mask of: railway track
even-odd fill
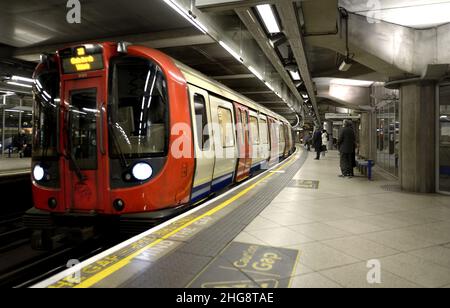
[[[99,238],[93,239],[81,244],[73,246],[62,245],[51,252],[45,252],[35,251],[30,248],[29,243],[25,243],[9,251],[1,256],[4,261],[0,266],[0,287],[13,288],[17,288],[30,287],[36,283],[54,275],[61,271],[66,269],[68,261],[73,260],[77,260],[81,262],[118,243],[116,241],[106,240]]]

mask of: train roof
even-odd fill
[[[290,125],[289,121],[282,116],[259,104],[255,102],[247,97],[236,92],[224,85],[215,80],[180,62],[174,59],[175,64],[176,64],[185,76],[187,82],[211,92],[215,93],[219,95],[232,101],[240,103],[245,105],[251,109],[262,111],[267,115],[286,123]]]

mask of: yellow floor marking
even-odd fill
[[[256,187],[260,183],[276,174],[277,173],[270,173],[238,194],[202,215],[195,218],[184,225],[165,235],[161,238],[144,247],[132,254],[119,261],[113,265],[98,273],[82,282],[73,288],[88,288],[96,284],[111,275],[125,266],[130,263],[130,261],[145,251],[163,241],[174,235],[187,227],[200,220],[208,216],[211,216],[231,204],[245,195]],[[275,170],[276,171],[286,168],[292,164],[297,157],[297,155],[295,155],[284,164]]]

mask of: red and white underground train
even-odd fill
[[[35,230],[37,239],[61,226],[89,225],[92,219],[100,217],[120,217],[121,221],[140,222],[168,216],[193,205],[230,186],[251,177],[260,170],[272,165],[290,155],[294,149],[291,127],[287,120],[163,54],[150,48],[113,43],[79,45],[61,50],[55,54],[43,56],[35,72],[34,103],[34,128],[32,174],[34,206],[25,217],[26,225]]]

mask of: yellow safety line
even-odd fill
[[[302,251],[299,251],[296,258],[293,270],[292,270],[290,279],[288,284],[288,288],[291,288],[292,286],[292,276],[293,278],[296,272],[298,266],[299,267],[300,264],[299,264],[302,253]]]
[[[161,238],[153,242],[152,243],[128,256],[102,271],[87,279],[74,287],[75,288],[88,288],[96,284],[125,266],[133,259],[145,251],[163,241],[174,235],[187,227],[200,220],[208,216],[211,216],[231,204],[245,195],[256,187],[260,183],[276,174],[277,173],[270,173],[264,177],[235,196],[231,198],[214,208],[202,215],[190,221],[184,225],[165,235]],[[292,164],[297,157],[294,153],[294,156],[287,162],[274,171],[278,171],[287,167]]]

